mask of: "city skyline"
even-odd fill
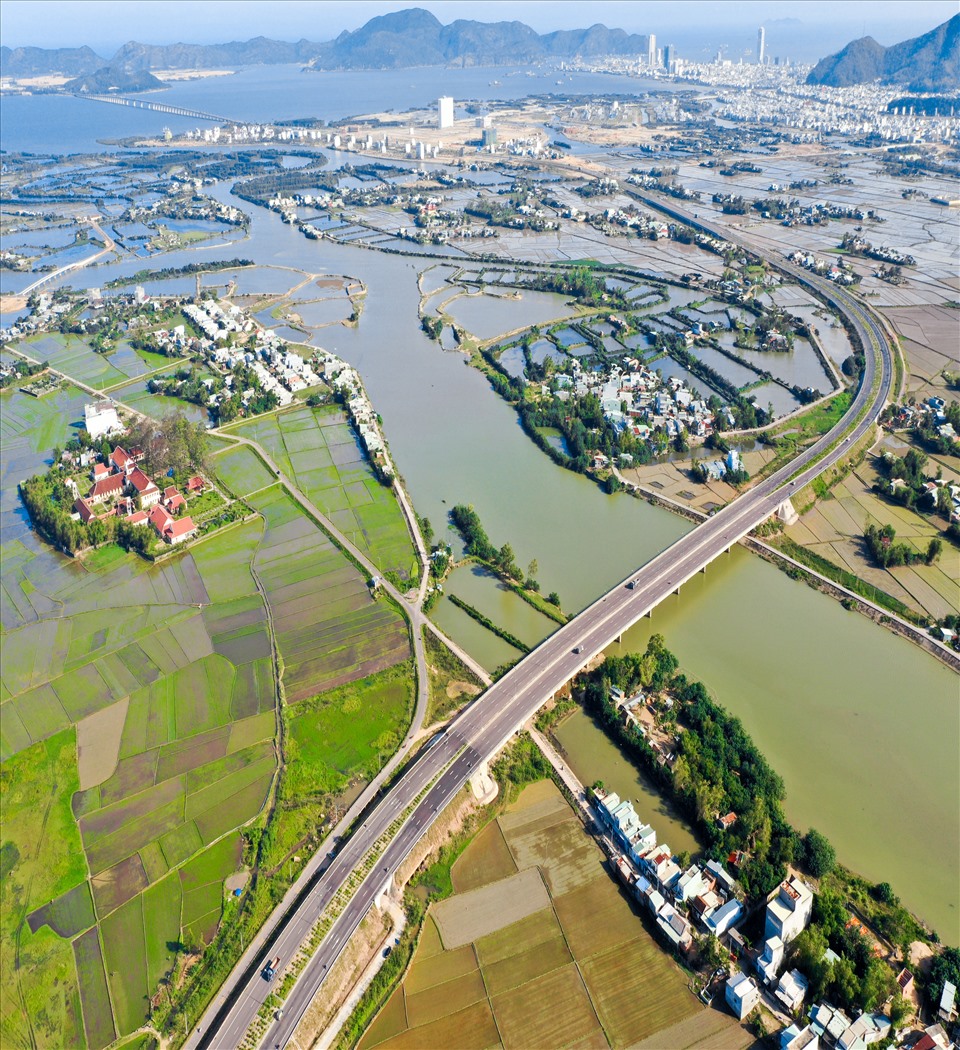
[[[445,24],[460,18],[484,21],[521,20],[539,32],[578,28],[597,22],[629,32],[654,34],[663,41],[668,38],[693,59],[698,48],[728,47],[732,54],[752,54],[758,26],[765,26],[767,55],[792,52],[796,60],[811,61],[865,34],[886,45],[925,32],[954,15],[957,6],[948,0],[924,0],[908,5],[897,2],[868,3],[852,0],[839,4],[816,0],[799,3],[782,0],[758,0],[752,3],[709,3],[697,0],[679,5],[661,0],[643,4],[614,0],[592,5],[588,16],[579,3],[526,0],[511,5],[479,0],[424,0],[420,3],[397,0],[277,0],[269,5],[252,3],[227,5],[226,0],[208,0],[199,4],[183,0],[145,0],[133,6],[123,4],[121,20],[118,0],[6,0],[0,39],[5,46],[66,47],[89,46],[106,58],[132,38],[152,44],[187,43],[219,43],[264,35],[274,39],[324,41],[360,27],[372,17],[417,6],[430,11]]]

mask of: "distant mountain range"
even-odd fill
[[[520,21],[484,22],[460,19],[445,25],[427,10],[413,8],[375,17],[357,30],[344,32],[329,42],[284,42],[263,37],[215,45],[126,43],[110,58],[101,57],[88,47],[52,49],[0,47],[0,69],[5,77],[25,77],[58,74],[81,80],[66,87],[75,91],[88,76],[87,90],[101,90],[97,85],[106,84],[119,91],[132,90],[140,75],[163,69],[214,69],[263,64],[300,63],[319,69],[377,69],[432,65],[521,65],[543,60],[609,55],[646,55],[649,38],[596,24],[588,28],[540,34]],[[913,90],[951,91],[960,87],[960,18],[960,14],[923,36],[886,48],[869,37],[851,42],[842,51],[820,61],[809,76],[808,83],[844,86],[878,80]]]
[[[926,34],[886,48],[869,36],[853,41],[838,53],[823,59],[816,65],[807,78],[807,83],[841,87],[881,80],[884,84],[901,85],[909,90],[942,92],[960,89],[960,13]]]
[[[413,8],[373,18],[358,30],[342,32],[334,41],[315,43],[304,39],[294,43],[259,37],[248,41],[211,45],[150,45],[133,41],[123,45],[110,59],[99,56],[88,47],[53,49],[0,47],[0,69],[5,77],[25,77],[55,74],[84,77],[95,74],[110,79],[111,71],[132,72],[171,69],[212,69],[261,64],[304,63],[318,69],[398,68],[425,65],[461,65],[466,66],[528,63],[542,59],[609,54],[646,54],[648,38],[597,24],[585,29],[560,31],[542,35],[519,21],[489,23],[461,19],[445,26],[429,11]]]

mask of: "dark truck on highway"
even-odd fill
[[[267,981],[271,981],[275,975],[280,962],[280,956],[276,956],[275,958],[267,962],[261,972],[262,978]]]

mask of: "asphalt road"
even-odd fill
[[[281,1018],[273,1022],[262,1045],[285,1048],[300,1020],[353,931],[405,857],[481,762],[491,756],[535,711],[593,658],[673,591],[771,515],[790,496],[846,454],[848,448],[872,428],[890,392],[893,375],[891,351],[881,326],[847,293],[802,271],[776,263],[790,277],[820,293],[848,317],[867,351],[863,381],[846,417],[829,433],[785,467],[703,522],[551,635],[452,722],[445,733],[384,797],[292,916],[261,962],[280,954],[282,968],[293,957],[323,907],[384,832],[436,778],[440,777],[392,840],[378,864],[354,894],[288,998]],[[233,1047],[238,1044],[271,988],[257,973],[250,973],[207,1033],[192,1033],[187,1047]],[[866,409],[863,419],[851,430],[849,421]]]

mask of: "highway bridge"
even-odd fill
[[[544,703],[631,626],[771,515],[791,496],[843,457],[851,446],[872,429],[890,393],[893,380],[892,351],[881,324],[848,293],[801,270],[778,263],[778,269],[810,289],[844,316],[866,354],[862,384],[845,417],[825,436],[789,464],[756,485],[637,570],[554,633],[468,707],[387,793],[279,927],[263,955],[281,957],[281,969],[295,956],[322,911],[399,815],[411,812],[331,928],[287,998],[281,1017],[272,1021],[262,1045],[285,1047],[350,936],[418,841],[481,763],[493,755]],[[261,961],[231,979],[224,1007],[209,1009],[184,1045],[191,1049],[237,1047],[274,985],[260,977]],[[691,220],[716,236],[727,236]]]
[[[230,118],[161,103],[112,94],[97,94],[82,92],[73,92],[74,97],[89,100],[147,110],[195,119],[213,122],[221,125],[225,124],[244,123]]]
[[[65,265],[45,275],[22,290],[19,295],[25,298],[49,283],[58,280],[67,274],[85,267],[105,256],[115,248],[115,242],[105,234],[99,225],[96,217],[86,217],[79,220],[88,222],[104,241],[104,247],[92,255],[80,260]]]

